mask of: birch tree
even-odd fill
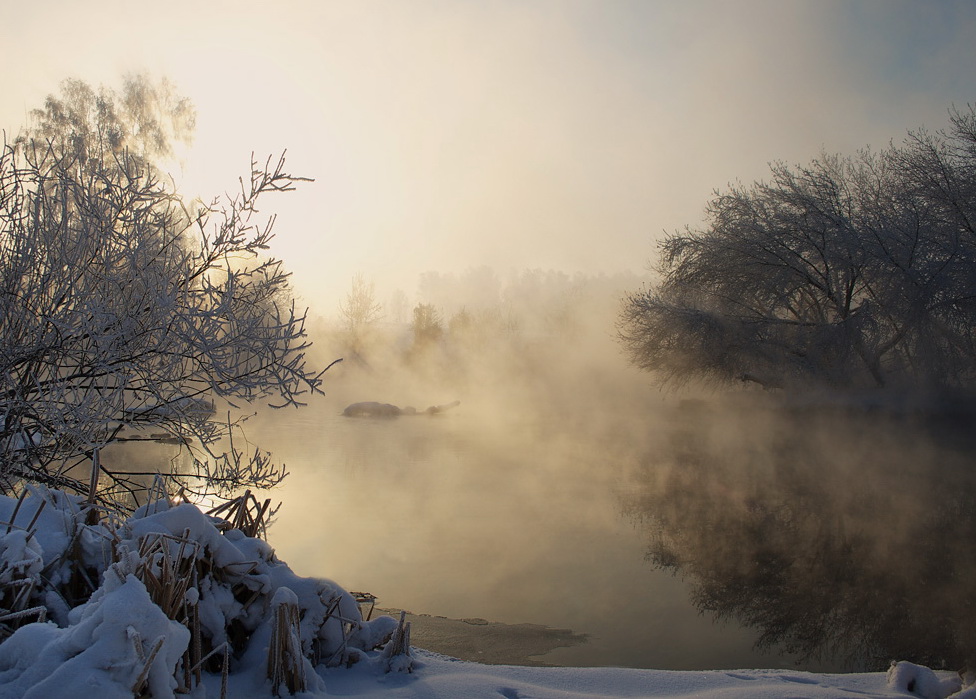
[[[271,486],[286,474],[266,453],[227,446],[246,403],[264,402],[276,407],[300,405],[304,395],[320,390],[321,374],[306,366],[305,314],[291,300],[287,273],[279,260],[266,256],[275,221],[258,216],[257,203],[269,195],[290,191],[302,178],[287,173],[284,157],[252,162],[236,192],[206,203],[185,200],[156,164],[193,125],[193,108],[167,85],[139,77],[129,79],[120,93],[71,80],[34,115],[31,126],[0,153],[0,489],[9,491],[25,481],[87,493],[90,465],[102,447],[122,439],[170,439],[190,450],[193,466],[185,473],[167,475],[194,491],[227,493],[240,486]],[[100,499],[131,507],[144,478],[102,462]]]

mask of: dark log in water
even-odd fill
[[[370,401],[351,404],[344,409],[343,415],[347,417],[396,417],[402,415],[419,415],[423,414],[430,415],[438,414],[459,405],[461,401],[454,401],[448,404],[431,406],[421,412],[410,406],[402,408],[392,404]]]

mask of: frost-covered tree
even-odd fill
[[[443,328],[440,314],[436,307],[431,304],[420,303],[413,310],[413,323],[412,327],[414,338],[414,348],[422,348],[438,342],[443,334]]]
[[[166,84],[135,76],[118,92],[70,80],[34,114],[31,125],[0,154],[0,489],[10,492],[25,480],[80,492],[89,491],[89,466],[101,448],[117,440],[168,437],[191,450],[194,465],[188,473],[172,475],[191,488],[224,491],[245,485],[266,486],[278,482],[285,474],[262,452],[247,453],[225,444],[237,421],[227,410],[242,402],[263,400],[277,406],[299,405],[303,394],[319,390],[321,375],[306,367],[304,313],[295,310],[282,262],[265,256],[274,222],[257,217],[256,202],[270,193],[289,191],[300,178],[287,174],[282,159],[253,162],[237,193],[206,203],[184,200],[156,163],[172,155],[173,141],[187,137],[193,122],[193,108]],[[121,503],[139,487],[139,478],[102,462],[102,498]]]
[[[668,236],[661,245],[660,283],[627,296],[620,320],[620,336],[634,363],[668,380],[756,381],[768,387],[790,384],[972,386],[976,371],[976,112],[952,112],[952,129],[938,134],[914,133],[902,144],[878,153],[864,151],[853,157],[825,156],[806,166],[774,165],[771,180],[717,194],[707,207],[707,225]]]
[[[339,310],[347,340],[347,348],[353,355],[358,357],[369,343],[371,334],[375,326],[381,319],[383,310],[381,305],[376,299],[374,282],[368,282],[363,274],[356,274],[353,279],[351,287],[344,301],[340,303]]]

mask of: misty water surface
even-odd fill
[[[739,666],[771,662],[751,649],[755,634],[714,623],[689,605],[683,583],[645,562],[646,538],[622,504],[630,485],[624,433],[616,444],[603,444],[599,455],[578,430],[565,431],[552,425],[497,421],[488,428],[462,404],[457,410],[435,418],[349,419],[327,406],[276,426],[275,444],[260,438],[290,465],[292,475],[279,494],[284,503],[271,535],[279,556],[303,574],[331,577],[350,589],[367,590],[380,597],[380,604],[455,618],[482,618],[509,623],[534,623],[591,634],[584,648],[560,649],[545,658],[546,662],[671,667],[706,667],[722,661]]]
[[[285,502],[270,536],[281,558],[302,574],[330,577],[347,588],[378,594],[381,604],[434,615],[542,624],[589,634],[588,643],[552,652],[541,660],[556,664],[671,668],[798,667],[818,670],[883,669],[891,657],[959,668],[972,653],[973,566],[972,445],[958,439],[961,427],[836,409],[771,409],[740,401],[732,411],[693,401],[663,399],[652,391],[640,409],[631,402],[584,403],[550,413],[488,410],[475,399],[442,416],[362,420],[339,417],[346,398],[339,393],[299,412],[278,412],[255,433],[293,472],[277,495]]]
[[[716,401],[663,397],[639,382],[611,393],[617,399],[567,404],[544,414],[534,402],[520,406],[466,396],[460,407],[442,415],[373,419],[343,418],[349,383],[338,382],[336,390],[301,410],[271,411],[249,423],[248,436],[286,463],[292,473],[281,488],[262,495],[284,502],[268,534],[279,556],[301,575],[331,578],[346,588],[374,593],[382,606],[447,617],[538,624],[587,634],[588,642],[541,656],[543,663],[687,669],[794,667],[820,671],[882,670],[892,658],[959,670],[975,657],[976,508],[972,500],[976,447],[971,414],[916,415],[792,402],[786,405],[752,394]],[[164,462],[174,447],[129,444],[104,458]]]

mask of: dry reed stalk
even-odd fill
[[[196,566],[200,544],[190,538],[190,531],[186,530],[181,538],[165,534],[155,534],[144,536],[140,543],[139,552],[140,563],[136,567],[135,574],[145,585],[153,602],[158,605],[169,618],[183,623],[188,616],[185,595],[189,587],[197,581]],[[178,546],[174,554],[171,544]],[[188,547],[193,549],[188,555]]]
[[[383,656],[386,660],[386,671],[412,671],[412,665],[410,649],[410,632],[411,624],[405,620],[406,612],[401,610],[400,619],[391,639],[384,648]]]
[[[220,699],[227,699],[227,690],[229,674],[229,669],[230,651],[229,647],[225,642],[224,647],[224,652],[222,666],[221,689]]]
[[[66,551],[66,557],[70,573],[68,583],[62,588],[65,599],[70,607],[74,607],[88,599],[97,586],[85,564],[84,554],[80,540],[80,533],[76,532],[69,547]]]
[[[42,622],[46,621],[47,609],[41,605],[16,611],[10,611],[0,615],[0,640],[4,640],[11,635],[22,625],[25,620],[35,615],[37,617],[32,621]],[[16,626],[12,627],[7,622],[16,622]]]
[[[6,560],[0,566],[0,577],[9,576],[9,581],[0,585],[0,640],[9,636],[22,624],[25,618],[37,614],[41,621],[45,621],[47,610],[43,607],[26,608],[33,597],[37,577],[27,574],[27,567],[33,561],[29,560],[11,562]],[[17,529],[26,533],[25,543],[34,537],[34,526],[45,502],[42,501],[26,530]],[[27,491],[23,491],[7,525],[6,535],[10,534],[15,527],[14,523]]]
[[[7,612],[16,612],[23,609],[32,594],[34,587],[34,580],[31,578],[21,578],[7,583],[3,586],[2,595],[0,599],[5,606],[2,608]],[[0,567],[0,574],[6,571],[7,566]],[[14,591],[11,599],[7,601],[8,593]]]
[[[152,503],[156,503],[162,501],[170,502],[167,486],[167,484],[160,474],[157,473],[153,478],[152,484],[148,487],[146,492],[147,504]],[[180,496],[183,492],[181,487]]]
[[[27,526],[27,531],[33,534],[36,523],[41,513],[45,508],[48,503],[47,499],[41,499],[35,513],[30,521]]]
[[[185,668],[186,676],[195,675],[199,677],[203,664],[222,651],[223,654],[221,676],[221,699],[226,699],[229,674],[230,646],[227,642],[223,642],[204,656],[193,666],[187,665]],[[185,691],[189,691],[188,684]],[[201,681],[198,678],[197,683]]]
[[[270,508],[271,500],[267,499],[261,504],[249,489],[243,494],[208,511],[208,515],[220,517],[226,521],[231,529],[237,529],[241,531],[247,536],[255,538],[262,533],[266,534],[266,519]]]
[[[190,633],[190,642],[184,654],[182,677],[177,678],[183,692],[190,692],[194,685],[199,686],[202,681],[203,665],[221,646],[207,654],[203,655],[203,638],[198,607],[187,600],[187,592],[190,587],[198,586],[201,578],[213,573],[214,567],[208,550],[201,551],[201,545],[191,537],[190,530],[186,529],[180,537],[161,533],[147,535],[140,540],[139,551],[139,562],[134,573],[143,582],[151,599],[168,617],[186,626]],[[224,659],[224,665],[229,668],[229,655]]]
[[[30,610],[25,609],[34,590],[35,581],[34,577],[25,577],[24,571],[17,571],[18,563],[11,564],[5,561],[0,568],[0,575],[6,572],[9,567],[13,566],[12,579],[0,588],[0,609],[5,615],[0,618],[0,623],[9,620],[18,620],[35,612],[37,608]],[[5,534],[9,535],[15,528],[20,529],[15,523],[28,493],[27,489],[23,489],[19,496],[6,528]],[[34,528],[41,513],[47,504],[46,500],[42,499],[26,528],[22,529],[26,534],[27,541],[34,537]],[[13,629],[4,623],[3,631],[12,633]]]
[[[189,651],[187,650],[184,654],[181,665],[182,667],[183,674],[182,678],[177,677],[178,684],[176,692],[178,694],[190,693],[192,686],[191,674],[192,676],[191,666],[189,660]]]
[[[98,481],[101,471],[99,451],[97,447],[93,451],[91,473],[88,496],[83,511],[85,515],[84,519],[84,523],[88,525],[93,525],[97,524],[100,518],[99,510],[96,505]]]
[[[244,494],[242,495],[227,501],[209,510],[207,514],[214,516],[218,516],[227,510],[232,512],[239,506],[242,499],[245,499],[250,496],[250,490],[246,490]],[[230,517],[224,517],[224,519],[230,519]]]
[[[189,693],[195,682],[198,686],[202,680],[201,661],[202,649],[202,639],[198,607],[194,604],[187,602],[186,607],[187,618],[181,621],[190,631],[191,637],[186,649],[183,654],[181,663],[182,671],[182,677],[176,677],[179,684],[178,693]]]
[[[131,626],[127,628],[127,635],[132,645],[138,660],[144,662],[146,658],[142,642],[142,636],[136,629]]]
[[[89,491],[86,502],[90,506],[95,504],[97,495],[97,485],[101,470],[100,463],[99,451],[97,448],[93,450],[92,459],[92,465],[90,477]]]
[[[109,519],[100,523],[103,526],[87,526],[76,519],[76,524],[69,543],[61,557],[51,561],[45,569],[45,572],[66,561],[69,571],[69,581],[58,591],[69,607],[74,607],[86,601],[98,586],[98,562],[92,567],[86,565],[84,548],[81,541],[83,533],[96,534],[107,540],[111,548],[112,560],[118,561],[117,547],[120,542],[119,533]],[[85,510],[81,510],[76,514],[80,515]]]
[[[46,621],[47,608],[43,606],[37,606],[17,611],[14,611],[0,615],[0,622],[3,622],[14,619],[18,619],[35,614],[37,615],[37,621],[42,622]]]
[[[134,696],[139,696],[144,690],[152,664],[165,641],[165,636],[161,636],[156,639],[148,656],[145,656],[141,640],[137,634],[132,638],[137,654],[143,662],[143,668],[132,687],[131,690]]]
[[[338,612],[342,597],[337,595],[331,599],[329,604],[323,617],[323,624],[331,618],[337,619],[341,623],[342,641],[340,645],[326,661],[326,665],[331,666],[339,656],[346,651],[348,638],[353,628],[357,626],[360,620],[349,619],[342,616]],[[316,648],[314,660],[316,665],[321,662],[320,649]]]
[[[11,516],[10,521],[7,525],[6,533],[8,534],[12,531],[13,524],[16,520],[20,509],[27,495],[27,490],[24,488],[19,496]]]
[[[201,669],[202,659],[202,635],[200,622],[199,609],[196,603],[192,607],[191,645],[190,646],[193,650],[192,656],[195,661],[195,679],[198,686],[202,681],[202,673]]]
[[[257,561],[241,561],[237,562],[230,562],[220,567],[220,570],[226,573],[233,573],[234,576],[239,577],[245,577],[249,575],[257,569],[258,565]],[[230,569],[240,566],[244,569],[241,571],[235,572]]]
[[[63,593],[69,606],[73,607],[88,599],[96,587],[85,565],[85,556],[81,540],[84,526],[79,522],[83,521],[79,518],[71,535],[71,539],[63,554],[63,558],[67,563],[69,571],[69,581],[63,588]]]
[[[23,489],[18,497],[17,502],[11,515],[10,521],[2,524],[6,524],[6,534],[9,534],[14,528],[20,510],[28,494],[28,489]],[[24,529],[33,535],[34,527],[41,513],[47,505],[47,500],[41,498],[38,506],[33,516],[28,524]]]
[[[278,697],[282,683],[286,686],[290,694],[306,691],[306,678],[300,636],[300,611],[297,604],[290,602],[280,602],[275,609],[271,639],[268,652],[268,676],[271,681],[274,695]]]

